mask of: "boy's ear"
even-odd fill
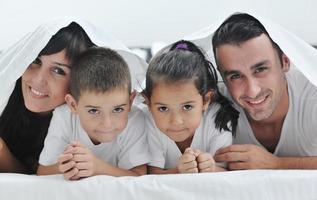
[[[290,67],[290,61],[288,57],[283,53],[282,58],[282,65],[283,71],[284,73],[289,71]]]
[[[211,102],[214,95],[214,91],[212,90],[209,91],[204,95],[203,100],[203,110],[206,110],[209,106],[209,105]]]
[[[77,113],[77,103],[73,96],[70,94],[66,94],[65,99],[66,102],[68,106],[71,110],[71,112],[76,113]]]

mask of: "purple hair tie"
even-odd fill
[[[185,43],[180,43],[176,45],[176,49],[179,49],[188,50],[188,45]]]

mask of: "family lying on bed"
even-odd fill
[[[290,61],[277,44],[273,41],[264,27],[257,19],[247,14],[234,14],[224,21],[213,35],[212,41],[213,51],[218,68],[226,87],[218,89],[218,79],[216,70],[202,49],[191,41],[180,40],[157,54],[150,62],[146,74],[146,83],[141,94],[144,98],[146,106],[132,106],[136,93],[132,86],[130,72],[135,69],[114,49],[96,46],[81,26],[74,22],[58,31],[18,79],[0,118],[0,171],[5,172],[48,174],[63,174],[66,179],[74,180],[95,175],[128,176],[137,176],[149,173],[156,174],[195,173],[250,169],[317,169],[317,138],[314,134],[317,129],[317,88],[299,71],[290,69]],[[0,64],[8,64],[0,60]]]

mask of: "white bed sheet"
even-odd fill
[[[165,199],[175,199],[179,200],[188,199],[239,199],[248,200],[275,199],[288,200],[295,199],[304,200],[317,199],[317,171],[311,170],[251,170],[247,171],[237,171],[216,173],[200,174],[166,175],[149,175],[138,177],[123,177],[117,178],[109,176],[97,176],[84,179],[77,181],[67,181],[60,175],[41,176],[16,174],[0,174],[0,199],[5,200],[9,199],[16,200],[23,199],[42,200],[59,199],[57,200],[70,199],[76,200],[85,199],[113,199],[118,200],[122,199],[129,200],[135,199],[142,200],[156,199],[160,200]]]

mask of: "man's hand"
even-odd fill
[[[228,162],[228,168],[231,170],[256,169],[274,169],[278,168],[279,158],[275,156],[263,148],[255,145],[249,144],[244,144],[240,145],[236,144],[221,149],[216,152],[215,159],[218,162]]]

